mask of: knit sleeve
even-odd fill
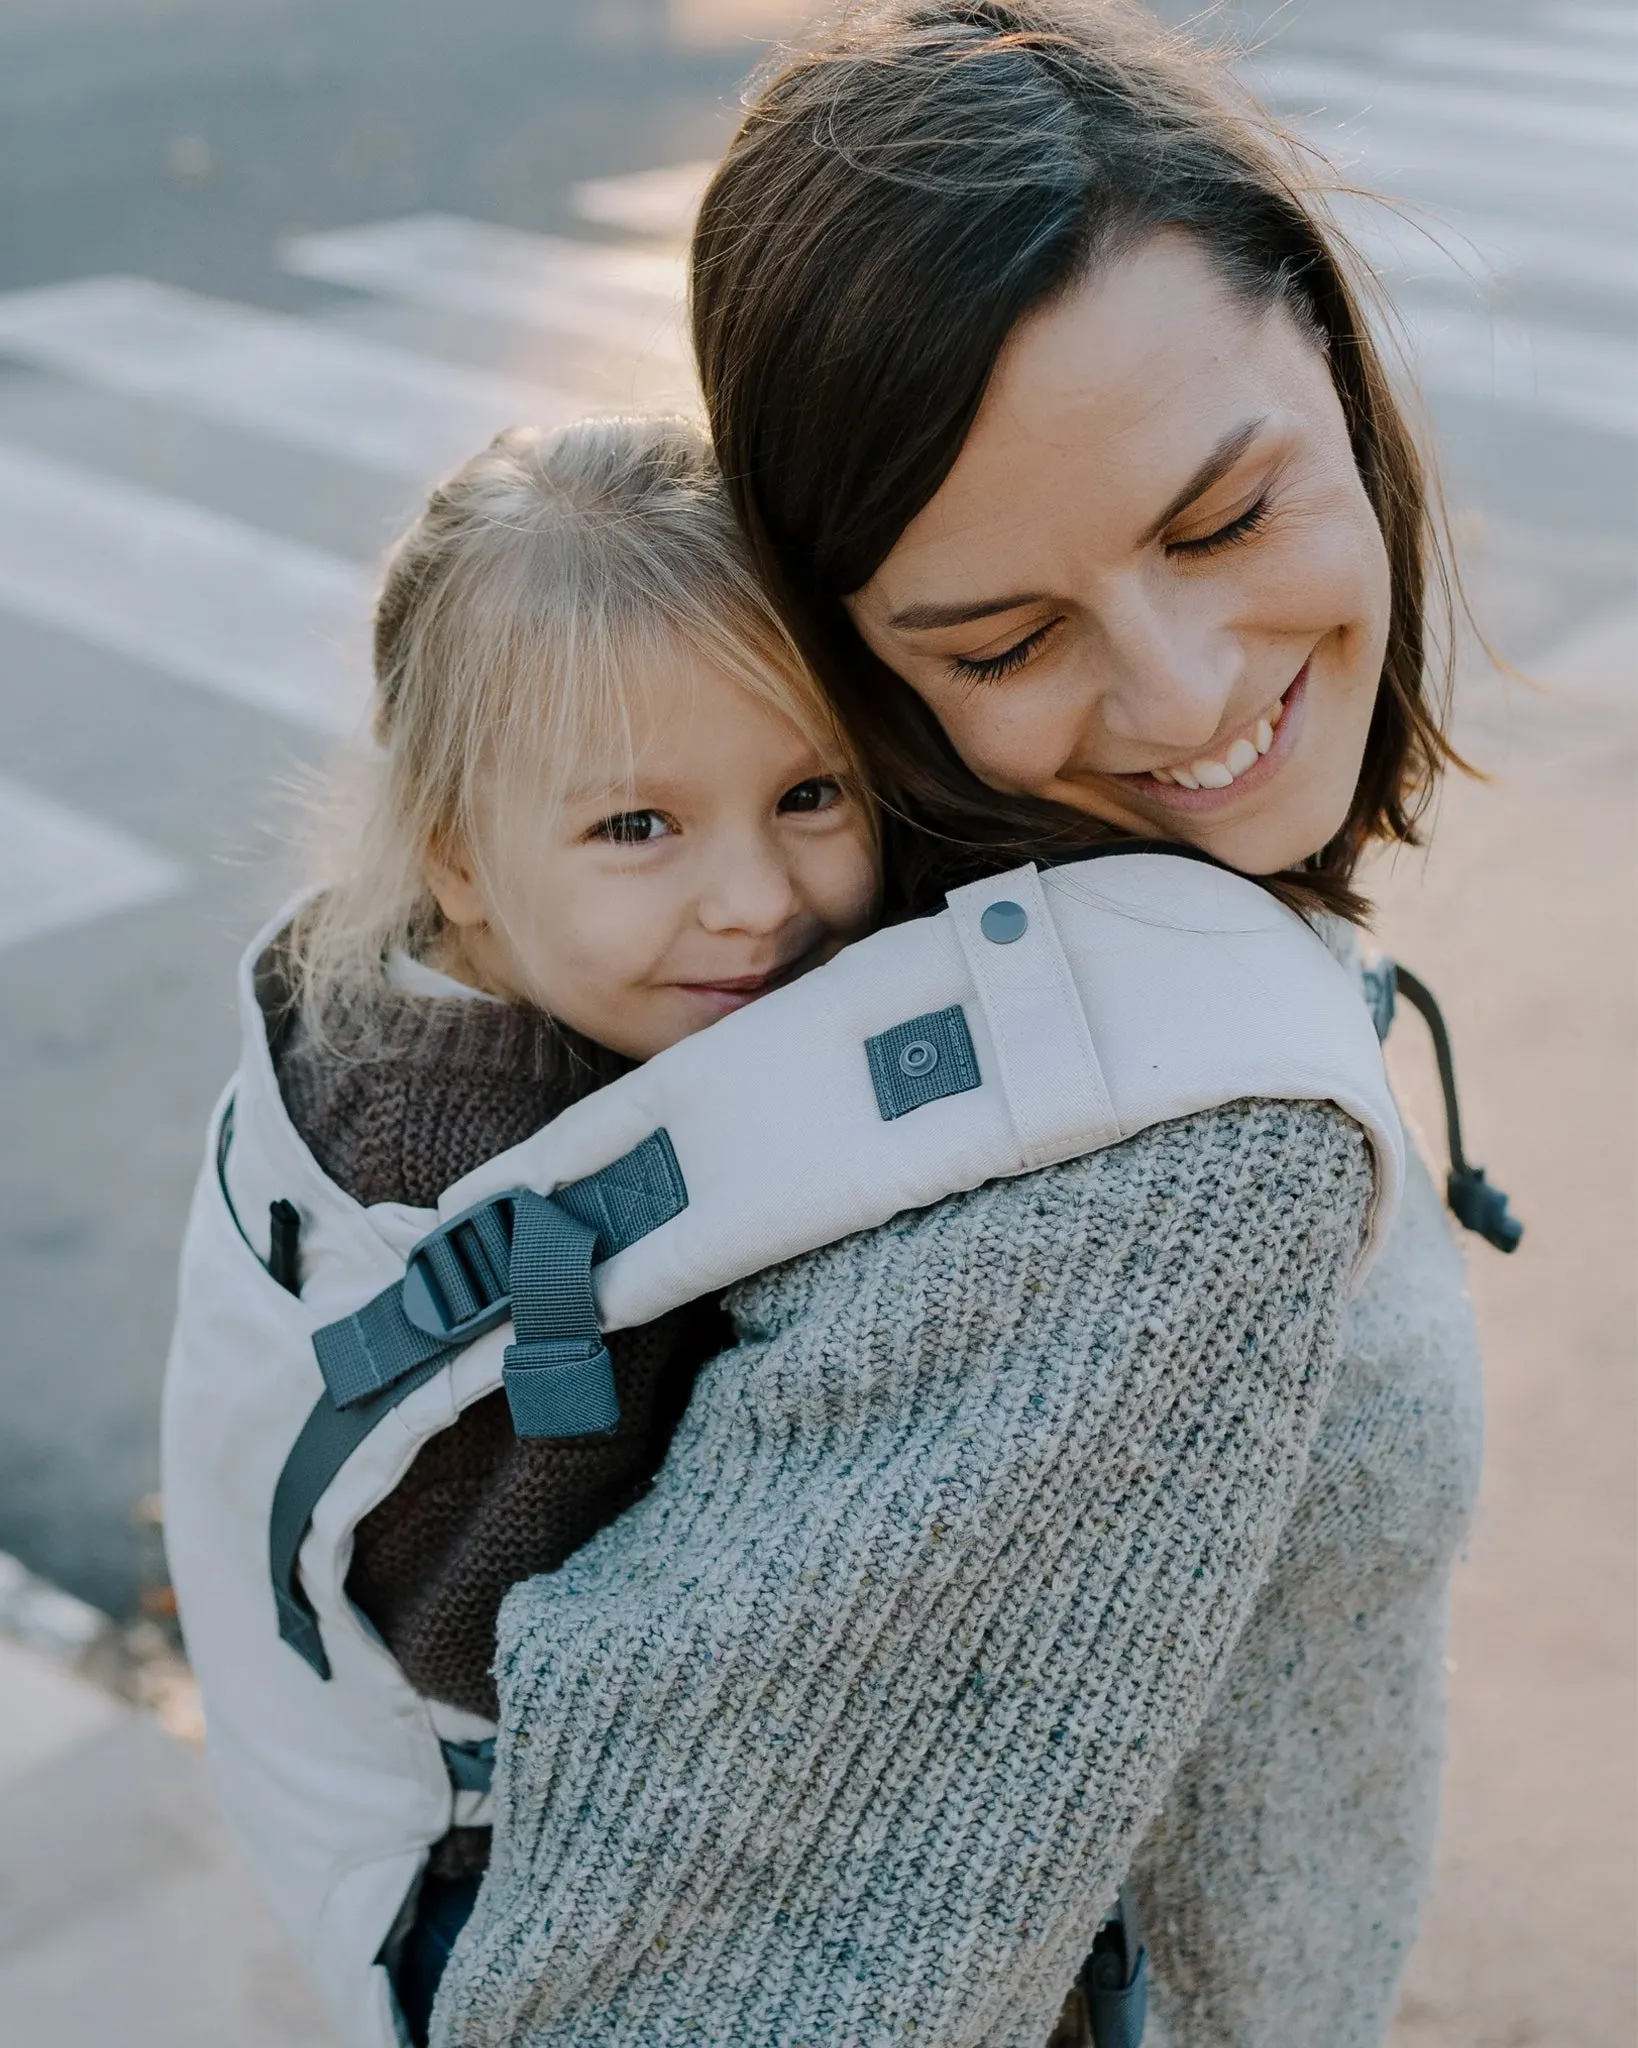
[[[1253,1103],[1185,1120],[1083,1160],[943,1203],[762,1276],[732,1301],[742,1341],[708,1368],[652,1495],[555,1574],[516,1588],[501,1615],[495,1860],[438,1998],[435,2048],[926,2043],[1041,2048],[1100,1916],[1197,1729],[1289,1514],[1334,1370],[1341,1313],[1372,1185],[1359,1131],[1326,1106]]]

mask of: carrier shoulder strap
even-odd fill
[[[966,1189],[1100,1150],[1152,1125],[1250,1096],[1334,1101],[1357,1119],[1372,1142],[1378,1173],[1366,1258],[1392,1218],[1402,1169],[1402,1135],[1358,986],[1300,921],[1247,880],[1189,857],[1140,851],[1136,858],[1017,870],[951,892],[946,911],[859,942],[826,967],[655,1057],[445,1192],[445,1221],[412,1249],[402,1277],[313,1339],[324,1386],[279,1479],[271,1515],[270,1562],[281,1634],[322,1676],[329,1673],[316,1615],[299,1582],[297,1558],[319,1500],[378,1423],[465,1346],[512,1317],[500,1376],[520,1435],[563,1439],[612,1429],[619,1418],[603,1329],[630,1326],[790,1258]]]

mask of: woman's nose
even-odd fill
[[[1243,671],[1243,652],[1238,635],[1219,622],[1155,603],[1146,596],[1101,619],[1103,680],[1100,708],[1102,724],[1111,735],[1135,743],[1181,753],[1209,743],[1220,731]]]
[[[756,837],[733,840],[717,849],[701,886],[698,915],[706,929],[719,932],[741,931],[763,936],[786,925],[798,907],[798,894],[786,863],[762,838]]]

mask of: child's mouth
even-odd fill
[[[802,953],[775,967],[758,974],[705,981],[680,982],[675,985],[684,993],[701,999],[723,1014],[729,1014],[797,978],[818,962],[818,948],[808,946]]]

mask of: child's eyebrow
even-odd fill
[[[563,788],[558,801],[565,807],[586,805],[595,806],[604,805],[628,809],[638,807],[643,800],[638,785],[631,780],[578,781]]]

